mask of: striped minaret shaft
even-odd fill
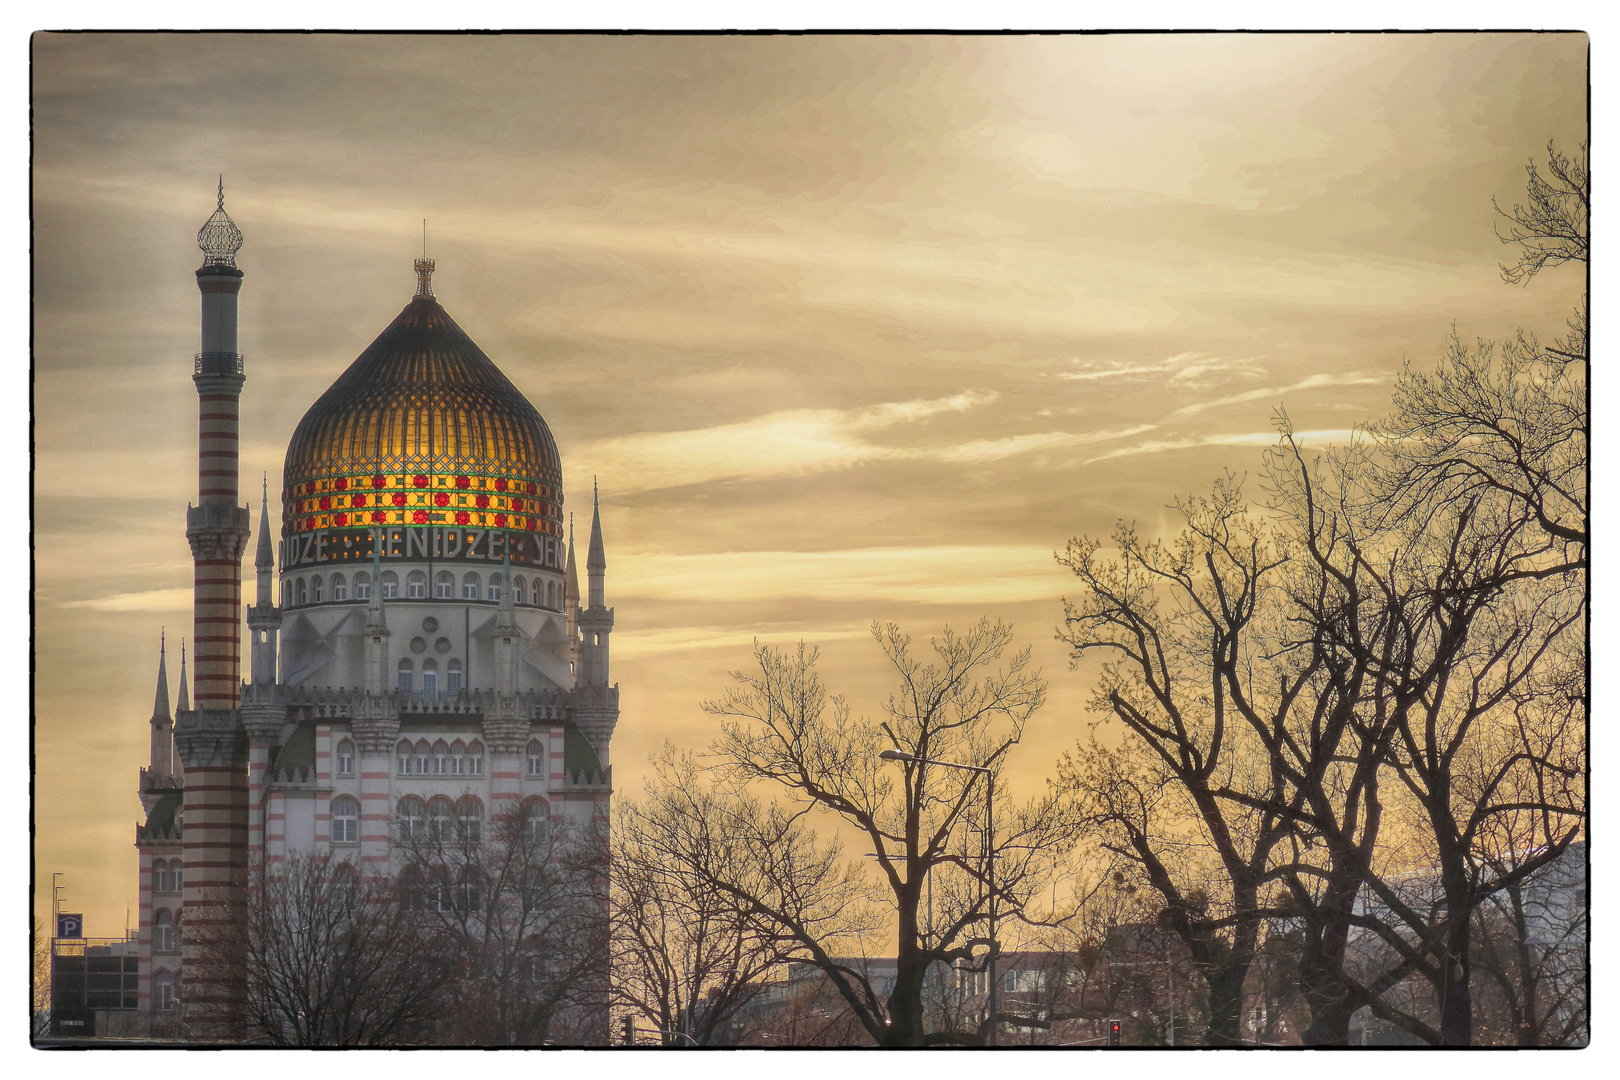
[[[240,920],[239,907],[245,895],[248,840],[246,744],[240,709],[241,562],[249,533],[249,512],[238,504],[238,404],[245,377],[237,342],[237,298],[244,274],[233,263],[243,237],[224,210],[221,184],[219,207],[197,236],[206,259],[195,275],[201,296],[201,350],[195,358],[193,377],[199,400],[199,502],[187,510],[187,538],[194,557],[194,630],[191,653],[194,707],[176,719],[175,744],[185,770],[183,846],[185,863],[182,946],[187,982],[183,1008],[186,1018],[204,1027],[221,1022],[240,991],[232,981],[199,965],[200,945]]]

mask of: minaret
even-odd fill
[[[204,261],[195,274],[201,297],[201,350],[194,359],[193,377],[199,400],[199,502],[187,510],[187,537],[194,557],[194,671],[196,708],[178,713],[175,724],[175,746],[187,776],[184,801],[184,921],[194,931],[182,939],[183,961],[195,958],[192,946],[208,925],[231,919],[243,896],[248,840],[246,740],[240,713],[241,562],[250,530],[248,509],[238,505],[239,398],[244,381],[243,357],[237,350],[237,299],[244,275],[233,260],[244,239],[224,209],[221,179],[217,209],[197,234]],[[207,1025],[216,1007],[234,995],[211,988],[187,986],[186,1017]]]
[[[493,635],[496,643],[495,667],[497,696],[510,699],[517,691],[518,661],[520,633],[516,618],[510,560],[508,553],[503,557],[500,596]]]
[[[575,554],[575,546],[573,526],[573,513],[569,514],[569,532],[563,607],[565,611],[567,632],[569,644],[568,651],[569,670],[575,685],[579,684],[578,672],[579,652],[579,603],[581,599]]]
[[[176,713],[190,711],[189,691],[186,664],[186,647],[183,639],[181,649],[181,659],[177,708]]]
[[[173,786],[173,737],[169,690],[166,669],[166,633],[160,640],[160,654],[153,715],[151,719],[149,767],[141,771],[141,797],[144,808],[148,814],[160,796],[160,789],[166,789]]]
[[[256,577],[256,603],[247,608],[246,619],[250,634],[251,679],[241,706],[242,723],[248,740],[248,843],[250,864],[259,865],[265,856],[265,796],[271,752],[286,718],[286,706],[277,702],[276,669],[277,643],[282,616],[273,602],[274,550],[269,521],[267,477],[262,481],[261,515],[255,563]]]
[[[614,610],[605,606],[605,575],[606,565],[601,528],[599,498],[593,480],[593,519],[587,558],[587,607],[579,614],[580,640],[575,695],[575,720],[582,733],[589,739],[604,765],[608,764],[608,745],[618,717],[618,688],[609,684],[609,638],[614,624]]]

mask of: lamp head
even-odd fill
[[[896,749],[883,750],[878,756],[881,759],[887,761],[912,762],[917,760],[914,756]]]

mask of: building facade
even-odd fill
[[[263,489],[254,546],[255,602],[243,608],[241,570],[251,534],[249,508],[238,504],[237,417],[247,371],[235,339],[242,235],[224,210],[222,187],[217,210],[199,233],[202,343],[192,369],[199,400],[199,500],[186,514],[196,571],[189,676],[182,651],[178,707],[170,715],[165,642],[160,649],[149,764],[138,778],[145,822],[138,826],[142,1013],[160,1023],[208,1006],[198,989],[182,995],[189,929],[216,915],[220,899],[246,899],[250,870],[309,854],[348,859],[364,879],[397,880],[404,869],[399,837],[443,822],[474,831],[506,815],[605,829],[611,789],[610,743],[618,718],[618,689],[608,676],[614,613],[605,603],[605,559],[598,499],[594,497],[582,596],[571,526],[565,526],[561,458],[544,419],[440,305],[432,290],[433,259],[416,260],[416,291],[400,313],[307,411],[287,448],[276,535]],[[249,641],[247,672],[240,663],[243,636]]]

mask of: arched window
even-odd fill
[[[320,576],[316,576],[311,579],[311,603],[323,603],[323,580]]]
[[[183,891],[184,866],[183,861],[178,859],[172,861],[170,865],[172,876],[172,891],[177,892]],[[183,827],[183,822],[179,822]]]
[[[337,906],[340,912],[350,913],[359,896],[359,879],[353,865],[345,859],[332,868],[330,890],[333,903]]]
[[[369,574],[363,571],[356,573],[354,582],[356,600],[369,600],[371,595],[371,580]]]
[[[409,775],[415,772],[415,763],[410,743],[402,740],[396,747],[397,761],[397,774],[402,775]]]
[[[176,1006],[175,981],[173,975],[165,970],[157,972],[154,976],[152,981],[154,1002],[156,1010],[160,1012],[169,1012],[175,1010]]]
[[[396,599],[398,595],[398,575],[392,571],[384,571],[381,576],[381,597],[385,600]]]
[[[166,893],[170,891],[170,874],[167,861],[159,858],[152,863],[152,892],[157,893]]]
[[[528,743],[526,754],[527,761],[526,772],[530,778],[543,778],[547,776],[545,753],[543,744],[537,740]]]
[[[421,867],[414,864],[408,864],[402,868],[400,879],[400,889],[406,905],[412,908],[420,908],[426,906],[429,893],[428,879]]]
[[[481,875],[477,868],[469,865],[462,868],[457,879],[455,895],[455,904],[458,911],[470,913],[480,911],[482,904]]]
[[[469,572],[464,575],[462,585],[462,599],[475,600],[479,599],[480,581],[479,576],[475,573]]]
[[[419,571],[412,571],[407,578],[407,599],[422,599],[426,597],[426,575]]]
[[[157,912],[153,926],[153,948],[155,952],[172,952],[176,950],[177,944],[173,918],[167,910]]]
[[[400,841],[419,840],[425,838],[425,808],[421,800],[413,797],[402,799],[397,806],[397,830]]]
[[[354,744],[345,738],[338,744],[335,756],[335,764],[336,774],[341,777],[352,777],[354,773]]]
[[[418,740],[415,748],[416,760],[416,767],[418,774],[427,775],[432,772],[434,765],[432,753],[428,743],[424,740]]]
[[[341,574],[334,574],[331,580],[332,590],[332,600],[335,602],[345,602],[347,599],[347,586],[345,577]]]
[[[331,805],[331,838],[334,843],[357,843],[359,838],[358,830],[359,808],[358,802],[352,798],[345,796],[335,799]]]
[[[481,804],[474,798],[464,798],[458,807],[459,838],[468,842],[476,843],[481,841],[483,812]]]
[[[447,693],[453,696],[459,695],[463,689],[462,682],[462,666],[459,660],[453,659],[448,662],[447,669]]]
[[[465,746],[460,740],[456,740],[454,744],[448,749],[448,772],[452,775],[462,775],[464,771]]]
[[[484,748],[482,742],[474,739],[468,746],[466,752],[466,774],[475,776],[482,775]]]
[[[307,583],[305,578],[299,578],[296,583],[295,590],[295,605],[300,606],[307,604]]]
[[[448,798],[439,797],[433,800],[429,807],[429,838],[443,843],[454,838],[455,809]]]
[[[522,833],[525,843],[529,845],[532,852],[543,852],[550,839],[550,817],[548,804],[542,799],[529,799],[523,804]]]
[[[422,696],[425,701],[436,701],[438,697],[438,690],[437,679],[438,675],[436,661],[431,658],[423,660],[422,681]]]
[[[399,661],[397,676],[397,690],[402,693],[410,693],[413,688],[413,665],[409,658],[403,658]]]
[[[451,748],[442,740],[437,740],[433,747],[433,772],[437,775],[446,775],[459,769],[453,770],[451,762]]]
[[[545,898],[545,880],[542,868],[537,866],[531,866],[525,871],[522,896],[522,907],[525,913],[538,910],[543,906]]]
[[[513,581],[514,596],[514,604],[522,604],[526,602],[526,591],[525,580],[521,577],[515,577]]]
[[[439,572],[435,578],[434,594],[436,599],[452,599],[454,590],[454,576],[448,572]]]
[[[501,575],[497,573],[491,575],[489,581],[487,589],[487,599],[491,601],[499,601],[501,598],[501,590],[502,584]]]

